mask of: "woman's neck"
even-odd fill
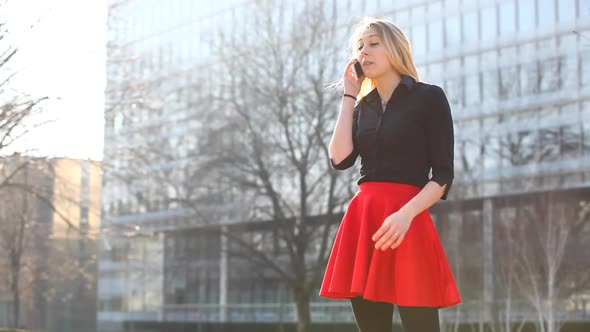
[[[394,71],[390,71],[378,77],[373,79],[375,83],[377,90],[382,102],[387,102],[392,95],[395,89],[399,83],[401,79],[401,77],[398,73]]]

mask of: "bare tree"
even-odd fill
[[[325,93],[324,82],[339,76],[340,68],[337,62],[339,46],[330,41],[338,40],[335,18],[327,5],[321,3],[316,5],[308,5],[293,17],[283,8],[266,6],[256,9],[254,24],[247,33],[256,33],[255,45],[244,45],[232,39],[240,53],[225,61],[220,69],[222,80],[214,99],[220,101],[222,108],[217,109],[217,118],[226,121],[227,125],[212,133],[230,137],[220,145],[211,145],[210,153],[218,155],[212,160],[223,181],[221,189],[239,194],[250,200],[243,206],[242,219],[271,220],[281,256],[287,259],[287,264],[281,264],[271,250],[260,250],[258,246],[247,246],[250,260],[273,270],[292,290],[297,307],[298,331],[308,331],[311,320],[309,304],[312,291],[319,286],[329,252],[332,233],[329,228],[343,204],[351,197],[350,184],[340,181],[339,173],[330,168],[327,146],[337,108],[336,96]],[[319,222],[315,216],[324,216],[327,222]],[[237,234],[230,237],[230,242],[235,238]]]
[[[195,121],[194,132],[180,137],[167,138],[159,135],[156,143],[139,145],[127,152],[132,166],[131,173],[116,177],[121,181],[125,181],[135,194],[133,200],[142,207],[160,200],[159,208],[187,208],[199,225],[220,226],[223,220],[246,224],[256,221],[266,221],[272,225],[270,235],[277,250],[271,250],[260,241],[268,241],[268,235],[256,236],[242,232],[237,227],[219,228],[231,244],[226,250],[231,258],[247,258],[251,263],[273,271],[292,291],[297,305],[298,331],[309,331],[311,321],[310,300],[314,290],[319,287],[329,251],[333,233],[333,225],[347,200],[352,196],[352,181],[343,182],[341,174],[330,167],[327,146],[337,113],[339,96],[325,92],[325,83],[338,77],[345,63],[335,62],[347,46],[333,44],[338,38],[334,9],[324,3],[306,4],[295,14],[282,5],[261,2],[252,9],[250,25],[242,27],[245,34],[221,35],[217,37],[220,53],[214,53],[218,62],[207,69],[210,76],[217,78],[199,86],[192,101],[197,109],[184,122]],[[158,183],[157,187],[143,188],[141,182],[149,174],[150,183]],[[150,103],[141,106],[149,109]]]

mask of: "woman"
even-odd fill
[[[354,58],[347,64],[343,78],[344,91],[341,107],[329,148],[331,166],[341,171],[353,166],[359,154],[361,158],[359,189],[351,200],[337,231],[319,292],[320,296],[337,299],[350,299],[357,326],[361,332],[391,331],[394,305],[397,305],[405,332],[440,331],[438,309],[458,304],[462,301],[438,234],[427,209],[440,199],[446,200],[454,177],[453,158],[454,146],[452,117],[449,104],[443,90],[437,85],[420,82],[412,57],[411,46],[406,36],[396,25],[386,19],[364,18],[351,38],[351,49]],[[365,74],[357,79],[354,74],[354,65],[358,60]]]

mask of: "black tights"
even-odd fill
[[[360,332],[392,332],[394,304],[385,302],[375,302],[364,299],[360,296],[358,296],[350,299],[357,326]],[[440,328],[439,323],[438,308],[432,307],[401,306],[397,305],[403,326],[404,332],[439,332]]]

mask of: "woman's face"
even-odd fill
[[[357,44],[357,59],[361,64],[366,77],[369,78],[376,78],[387,72],[394,70],[387,57],[386,49],[381,39],[373,29],[367,29],[361,34]]]

